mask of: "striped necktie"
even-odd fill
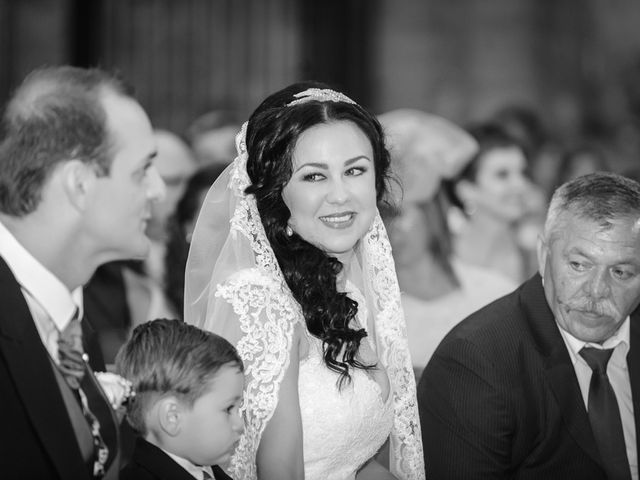
[[[626,453],[626,449],[620,413],[615,393],[607,376],[607,365],[614,349],[600,349],[589,347],[583,347],[579,353],[585,360],[592,370],[588,399],[588,414],[597,445],[600,452],[605,470],[610,480],[631,480],[630,468]]]
[[[58,344],[59,368],[79,403],[85,418],[90,428],[93,439],[94,457],[92,470],[94,478],[100,478],[104,476],[109,458],[109,449],[101,434],[101,425],[94,412],[97,408],[103,412],[103,417],[110,414],[107,403],[107,412],[104,412],[104,407],[100,403],[105,403],[96,380],[87,362],[87,358],[83,351],[81,323],[78,308],[75,313],[66,328],[61,332]],[[112,458],[116,454],[113,451]]]

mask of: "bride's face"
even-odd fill
[[[348,259],[354,248],[370,227],[376,212],[376,197],[373,149],[366,135],[351,121],[339,121],[314,126],[301,134],[294,149],[292,161],[293,173],[282,194],[284,202],[292,213],[288,225],[303,239],[344,262]]]

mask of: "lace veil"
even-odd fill
[[[301,309],[288,288],[266,236],[253,195],[245,195],[244,190],[250,184],[247,169],[246,122],[236,137],[237,157],[211,187],[205,199],[196,223],[186,268],[185,295],[185,321],[223,336],[236,346],[244,362],[246,375],[243,410],[245,418],[245,430],[229,468],[232,477],[239,479],[257,479],[256,456],[261,436],[277,405],[280,385],[289,363],[294,328],[299,325],[307,328]],[[425,475],[414,378],[409,355],[399,289],[389,243],[381,218],[377,216],[359,246],[359,263],[367,306],[374,315],[375,332],[367,332],[375,337],[379,360],[387,370],[392,388],[394,416],[390,447],[390,469],[401,479],[423,479]],[[310,89],[297,95],[298,103],[309,100],[353,102],[342,94],[329,90]]]

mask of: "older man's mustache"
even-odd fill
[[[617,318],[619,315],[617,308],[609,300],[604,300],[596,302],[588,299],[582,300],[573,300],[569,302],[565,302],[564,305],[568,310],[574,310],[595,315]]]

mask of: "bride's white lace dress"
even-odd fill
[[[365,370],[357,369],[351,371],[351,383],[345,383],[340,391],[337,386],[338,374],[328,369],[322,358],[322,346],[320,340],[308,335],[309,347],[309,355],[300,362],[298,388],[302,420],[305,475],[305,480],[342,480],[353,479],[358,468],[375,455],[387,438],[391,430],[393,422],[393,409],[391,392],[382,392],[381,387]]]

